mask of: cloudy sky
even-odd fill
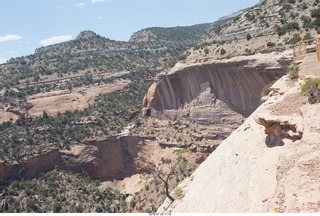
[[[224,16],[241,9],[255,5],[260,0],[0,0],[0,18],[1,22],[0,35],[0,63],[4,62],[12,57],[16,57],[31,54],[39,47],[74,39],[82,30],[91,30],[102,36],[112,39],[117,40],[127,41],[132,33],[147,27],[162,27],[183,26],[216,21],[219,17]]]

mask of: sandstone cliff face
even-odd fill
[[[4,162],[0,163],[0,179],[10,179],[31,178],[37,176],[38,174],[42,172],[46,172],[52,170],[57,166],[61,164],[61,159],[60,155],[59,150],[55,149],[45,153],[26,158],[22,158],[21,160],[17,161]]]
[[[145,139],[143,138],[131,136],[127,136],[123,137],[112,137],[102,140],[87,141],[85,144],[74,146],[69,150],[60,150],[56,149],[45,153],[22,159],[18,161],[2,162],[0,164],[0,180],[10,179],[31,178],[38,176],[42,172],[46,172],[54,169],[55,167],[60,166],[73,171],[83,173],[88,175],[94,179],[104,180],[121,179],[135,174],[140,171],[136,164],[140,146],[144,144]]]
[[[136,32],[132,34],[129,41],[132,42],[148,42],[155,41],[157,39],[156,35],[155,35],[150,31],[146,30],[143,30]]]
[[[320,120],[317,114],[320,109],[320,104],[311,105],[307,103],[307,98],[300,95],[300,83],[289,81],[285,75],[271,88],[275,89],[268,100],[255,111],[249,118],[220,145],[184,184],[180,185],[183,190],[183,195],[172,204],[168,199],[158,211],[163,212],[169,211],[176,212],[309,212],[320,212],[320,186],[319,157],[320,149],[319,140]]]
[[[136,161],[139,151],[138,143],[143,143],[143,139],[139,137],[111,137],[106,140],[96,141],[90,141],[83,145],[76,146],[69,150],[61,151],[61,156],[65,167],[76,172],[83,172],[89,175],[91,178],[103,180],[112,179],[121,179],[137,173]]]
[[[215,61],[211,63],[197,64],[192,64],[185,67],[175,67],[169,74],[159,76],[158,78],[150,88],[144,99],[143,105],[145,109],[151,109],[159,111],[177,109],[185,106],[196,98],[209,87],[217,99],[223,102],[234,111],[244,116],[248,116],[260,105],[261,93],[262,88],[269,83],[285,74],[285,71],[278,65],[269,66],[266,58],[261,62],[257,62],[255,59],[245,58],[241,59]]]

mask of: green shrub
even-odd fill
[[[281,27],[277,25],[275,27],[278,35],[280,36],[284,35],[288,32],[296,30],[300,30],[299,23],[295,22],[293,22],[285,24]]]
[[[300,7],[304,10],[306,10],[308,7],[307,3],[303,2],[305,3],[302,3],[302,7]]]
[[[184,194],[182,193],[184,192],[182,188],[181,187],[177,187],[174,191],[174,195],[177,197],[179,197]]]
[[[217,41],[213,40],[212,42],[205,41],[205,42],[198,44],[194,46],[194,50],[202,49],[208,46],[214,45],[217,44]]]
[[[267,47],[270,48],[275,46],[277,45],[273,42],[267,42]]]
[[[246,38],[248,41],[252,39],[251,33],[250,35],[249,32],[246,36]]]
[[[186,52],[186,53],[181,55],[178,57],[178,61],[184,60],[188,59],[187,58],[191,53],[190,52]]]
[[[223,55],[226,53],[225,49],[222,48],[220,51],[220,54]]]
[[[254,21],[256,17],[255,14],[250,14],[248,13],[245,15],[249,22],[250,21]]]
[[[205,48],[204,51],[206,55],[209,53],[209,49],[207,48]]]
[[[320,9],[319,8],[317,9],[313,9],[311,12],[311,17],[314,18],[320,18]]]
[[[292,38],[290,39],[288,43],[291,44],[295,44],[301,41],[302,39],[300,35],[298,34],[294,34]]]
[[[311,18],[308,16],[303,15],[301,18],[301,20],[303,23],[303,28],[305,29],[309,29],[314,27],[314,23],[313,23]]]
[[[309,91],[316,88],[319,89],[320,87],[320,78],[312,78],[314,79],[310,79],[305,82],[306,83],[302,85],[301,90],[302,95],[306,96],[307,94],[308,96]]]
[[[313,104],[320,101],[320,78],[315,78],[308,80],[303,86],[302,84],[301,91],[302,95],[307,96],[308,96],[308,102],[311,104]]]
[[[292,80],[298,78],[299,74],[299,66],[296,64],[291,64],[288,69],[288,73],[287,73],[289,78]]]
[[[308,33],[304,36],[303,40],[309,40],[313,39],[310,33]]]

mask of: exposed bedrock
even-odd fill
[[[246,117],[247,117],[260,105],[261,93],[262,88],[272,81],[277,79],[285,74],[285,70],[279,66],[272,66],[261,63],[259,64],[251,64],[256,60],[244,60],[233,62],[220,62],[192,65],[174,71],[166,75],[160,75],[149,89],[147,94],[144,99],[143,105],[146,110],[154,110],[158,111],[178,109],[188,104],[196,98],[207,89],[210,88],[215,97],[229,106],[234,111]]]
[[[144,138],[133,136],[127,136],[123,137],[111,137],[105,140],[95,140],[86,142],[86,144],[73,147],[71,150],[67,150],[61,151],[61,155],[65,168],[78,172],[82,172],[88,174],[91,178],[103,180],[114,179],[121,179],[135,174],[139,171],[136,165],[136,159],[139,152],[139,144],[144,142]]]
[[[61,164],[61,160],[60,153],[58,149],[54,149],[47,152],[29,157],[26,157],[19,160],[14,161],[2,162],[0,164],[0,180],[10,179],[31,178],[36,177],[39,173],[53,170],[57,166]]]
[[[138,136],[126,136],[122,137],[110,137],[105,139],[88,141],[80,145],[72,146],[70,150],[60,150],[56,149],[37,155],[31,156],[17,160],[0,162],[0,180],[12,179],[29,178],[37,177],[40,173],[50,171],[58,166],[73,171],[82,173],[88,175],[92,178],[102,180],[120,179],[139,173],[141,170],[137,164],[138,154],[146,139]]]

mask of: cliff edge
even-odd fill
[[[286,75],[277,81],[271,88],[270,98],[248,117],[246,121],[223,142],[200,166],[191,177],[178,186],[184,192],[172,203],[167,199],[158,212],[244,212],[320,212],[320,171],[319,167],[320,157],[320,118],[317,114],[320,110],[320,104],[309,104],[306,97],[301,96],[300,90],[303,79],[308,78],[308,72],[303,69],[312,62],[318,64],[314,53],[305,58],[300,65],[300,77],[298,81],[292,81]]]

